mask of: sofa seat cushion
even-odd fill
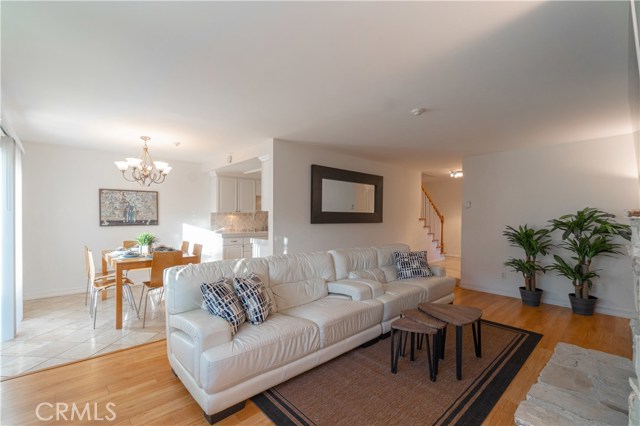
[[[378,300],[353,301],[335,298],[324,298],[313,302],[281,311],[283,314],[311,321],[318,325],[320,332],[320,346],[324,348],[381,323],[383,315],[383,304]]]
[[[385,297],[377,299],[386,302],[384,320],[387,320],[399,316],[402,310],[415,309],[419,303],[426,302],[428,296],[426,291],[420,287],[407,285],[403,284],[404,280],[400,282],[389,283],[384,286],[385,292]],[[393,303],[389,303],[390,299],[395,299]]]
[[[383,322],[399,317],[402,310],[402,303],[399,297],[390,293],[386,293],[381,296],[377,297],[376,299],[383,303]]]
[[[320,336],[318,328],[313,322],[290,316],[275,313],[269,316],[267,320],[261,324],[253,325],[246,323],[240,326],[237,333],[231,341],[211,348],[202,353],[200,359],[200,372],[199,376],[200,384],[206,392],[213,393],[221,391],[262,373],[292,362],[320,348]]]
[[[454,277],[433,277],[424,277],[404,279],[394,282],[403,285],[407,285],[419,287],[427,291],[427,301],[430,302],[441,298],[453,293],[454,291],[456,280]]]

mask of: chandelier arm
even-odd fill
[[[162,162],[163,171],[162,171],[157,168],[149,152],[147,142],[150,138],[146,136],[142,136],[141,138],[144,142],[143,149],[139,157],[139,164],[133,167],[133,162],[128,162],[131,166],[130,178],[124,173],[129,169],[121,170],[124,180],[131,182],[137,182],[142,186],[149,186],[153,183],[159,184],[164,182],[166,176],[171,169],[167,163]],[[162,173],[166,167],[167,173]]]
[[[122,175],[125,180],[131,182],[135,182],[138,181],[134,178],[135,179],[131,179],[127,178],[126,173],[125,175],[126,170],[124,170],[123,172],[122,170]]]

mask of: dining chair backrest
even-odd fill
[[[122,246],[126,249],[132,248],[138,244],[136,240],[124,240]]]
[[[92,252],[91,250],[87,248],[86,250],[87,256],[88,276],[91,281],[92,284],[95,284],[96,273],[94,260],[93,257]]]
[[[174,266],[182,264],[183,253],[180,251],[158,252],[157,251],[153,253],[151,269],[151,274],[149,284],[150,287],[161,287],[163,284],[163,274],[165,269]]]
[[[189,241],[182,241],[181,250],[182,252],[187,253],[189,252],[189,245],[190,245]]]
[[[200,263],[201,259],[203,245],[201,244],[194,244],[193,253],[195,255],[198,257],[198,263]]]
[[[87,277],[88,278],[89,278],[90,270],[89,261],[90,251],[88,247],[89,246],[84,245],[84,250],[85,266]]]

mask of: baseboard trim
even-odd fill
[[[635,317],[635,313],[631,310],[604,305],[599,301],[596,305],[595,312],[603,314],[626,318],[630,319]],[[521,298],[517,289],[510,291],[505,291],[493,288],[464,284],[460,283],[459,285],[461,288],[499,295],[518,299]],[[570,303],[567,295],[566,299],[554,297],[550,297],[545,293],[542,298],[542,303],[558,306],[570,308]]]
[[[69,287],[64,289],[52,290],[47,290],[31,293],[25,293],[22,300],[32,300],[53,297],[84,293],[87,290],[84,288],[76,288]]]

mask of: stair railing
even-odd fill
[[[444,217],[438,209],[430,196],[423,186],[422,189],[422,194],[421,217],[418,219],[424,222],[423,228],[429,228],[428,232],[433,235],[433,241],[436,242],[441,254],[445,254],[444,245]]]

